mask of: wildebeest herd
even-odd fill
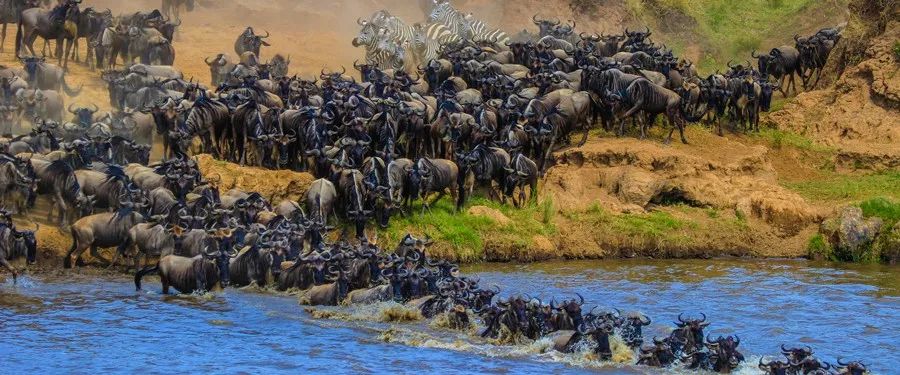
[[[164,1],[166,13],[174,13],[174,23],[158,10],[113,16],[111,11],[79,10],[79,0],[62,0],[53,8],[41,8],[28,1],[11,0],[16,16],[3,15],[4,22],[19,22],[16,55],[27,49],[32,56],[21,56],[23,68],[0,68],[0,128],[4,137],[0,157],[0,205],[21,215],[42,195],[51,201],[48,218],[69,229],[74,240],[63,265],[82,264],[81,254],[89,249],[95,259],[110,264],[97,250],[116,246],[115,258],[131,257],[138,289],[143,275],[158,273],[166,293],[170,287],[184,293],[251,284],[303,291],[302,302],[313,305],[398,301],[415,307],[427,318],[446,313],[454,329],[470,327],[470,313],[481,317],[484,337],[518,336],[533,339],[549,337],[559,351],[573,351],[588,345],[602,360],[611,358],[610,336],[616,335],[636,352],[639,364],[730,372],[742,361],[739,337],[704,337],[705,319],[679,319],[671,336],[644,343],[641,327],[651,323],[646,316],[582,309],[584,298],[548,302],[525,296],[494,300],[499,290],[479,287],[477,280],[460,276],[458,266],[425,256],[428,241],[407,236],[393,252],[386,252],[364,234],[370,220],[385,228],[393,214],[408,214],[414,201],[421,200],[422,211],[449,192],[460,209],[477,184],[518,206],[536,198],[537,181],[552,161],[549,154],[580,131],[582,144],[596,122],[625,135],[627,119],[643,133],[660,113],[683,135],[684,123],[704,120],[719,124],[726,118],[756,129],[760,110],[768,110],[773,92],[797,76],[813,88],[840,31],[829,28],[763,55],[754,54],[759,66],[730,64],[725,73],[699,77],[693,65],[650,41],[651,32],[625,30],[623,35],[576,34],[576,23],[533,18],[539,32],[509,36],[444,3],[424,3],[429,23],[408,26],[385,10],[357,23],[363,28],[352,44],[366,47],[366,62],[353,64],[361,79],[323,69],[315,80],[288,75],[290,59],[279,54],[264,62],[259,59],[269,34],[247,26],[234,43],[235,61],[224,52],[207,58],[213,84],[209,88],[174,69],[175,49],[172,40],[181,22],[174,10],[193,1]],[[270,202],[258,193],[235,190],[220,193],[215,178],[204,178],[191,154],[201,152],[241,164],[306,171],[317,177],[301,201]],[[79,38],[85,39],[88,65],[102,69],[113,111],[102,114],[97,106],[65,106],[63,94],[76,97],[81,89],[68,86],[64,68],[71,53],[77,62]],[[858,361],[831,366],[814,358],[810,348],[784,348],[785,360],[758,363],[768,374],[863,373],[866,367]],[[0,263],[16,275],[8,259],[37,257],[34,231],[18,230],[5,210],[0,221]],[[354,228],[358,242],[328,243],[326,234],[337,225],[336,216]],[[36,55],[32,45],[38,36],[55,43],[59,67]],[[163,147],[163,161],[151,163],[149,153],[156,138]],[[77,47],[62,51],[64,41]]]

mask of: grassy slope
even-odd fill
[[[467,212],[455,213],[449,199],[442,200],[429,212],[422,214],[417,204],[411,215],[393,220],[390,229],[380,233],[380,242],[395,243],[408,232],[431,237],[436,242],[431,251],[436,255],[467,262],[482,260],[530,260],[558,257],[578,258],[583,257],[642,255],[662,257],[690,257],[726,254],[733,250],[735,254],[747,253],[741,246],[754,240],[755,231],[740,214],[732,210],[720,210],[679,205],[657,207],[647,213],[635,214],[614,214],[598,205],[579,211],[557,210],[548,198],[520,210],[475,196],[462,211],[474,206],[485,206],[498,211],[510,220],[505,224],[489,217],[473,215]],[[833,161],[836,150],[794,133],[776,130],[765,130],[757,135],[735,137],[746,143],[766,145],[772,152],[772,158],[782,158],[783,164],[774,163],[780,184],[798,193],[813,205],[826,209],[849,205],[861,205],[866,216],[879,216],[889,224],[896,222],[900,215],[900,171],[865,174],[835,171]],[[552,245],[558,238],[573,235],[587,236],[584,240],[602,245],[603,252],[545,249],[535,239],[550,239]],[[604,137],[609,135],[593,134],[592,139]]]
[[[660,33],[654,33],[654,37],[672,47],[678,52],[684,52],[690,49],[687,43],[698,43],[699,54],[697,62],[704,71],[720,70],[728,60],[743,61],[749,58],[752,49],[765,50],[787,43],[793,43],[791,36],[795,33],[809,33],[824,25],[838,23],[843,16],[847,0],[750,0],[734,1],[712,0],[625,0],[629,9],[641,22],[654,26]]]

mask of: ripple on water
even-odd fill
[[[287,372],[319,370],[333,372],[405,372],[411,368],[431,372],[476,373],[569,373],[587,370],[604,373],[659,373],[654,370],[615,362],[633,363],[633,351],[615,351],[626,357],[609,362],[600,361],[587,349],[568,354],[554,352],[548,340],[524,341],[519,345],[495,345],[477,336],[478,328],[463,332],[449,330],[435,321],[408,318],[415,310],[394,303],[345,307],[314,307],[305,312],[292,297],[265,295],[255,288],[200,295],[161,296],[158,283],[148,282],[147,291],[136,294],[129,279],[74,274],[54,280],[20,278],[20,284],[0,283],[0,334],[11,339],[0,343],[0,352],[26,352],[43,360],[36,362],[8,355],[3,368],[13,373],[64,372],[134,372],[160,368],[160,347],[166,355],[178,355],[179,360],[166,362],[168,372]],[[482,265],[466,268],[486,286],[500,284],[505,296],[526,293],[549,302],[549,297],[572,298],[577,290],[587,301],[586,309],[594,305],[640,311],[654,319],[644,335],[666,335],[679,311],[694,315],[705,311],[712,323],[708,332],[715,335],[739,334],[746,361],[735,373],[756,374],[759,354],[777,354],[779,344],[800,345],[809,342],[821,359],[831,362],[839,355],[871,361],[877,373],[890,373],[887,369],[899,368],[895,332],[885,327],[900,327],[900,299],[896,290],[897,268],[846,268],[795,261],[753,261],[731,260],[689,261],[626,260],[591,262],[555,262],[527,265]],[[100,348],[118,348],[98,355]],[[92,361],[78,362],[87,355]]]

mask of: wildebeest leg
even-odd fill
[[[788,94],[787,96],[786,88],[787,89],[784,85],[786,77],[785,76],[781,76],[779,80],[778,90],[782,93],[783,98],[787,98]]]
[[[159,272],[161,284],[162,284],[162,294],[169,294],[169,289],[170,283],[168,279],[164,273],[163,272]]]
[[[31,54],[32,56],[36,56],[33,45],[37,37],[37,35],[29,32],[24,38],[23,42]]]
[[[108,260],[99,253],[99,248],[96,246],[91,245],[90,249],[90,253],[92,257],[98,260],[103,264],[105,265],[109,265],[110,261]]]
[[[540,176],[544,176],[546,169],[546,164],[549,159],[555,145],[555,137],[552,137],[549,146],[545,149],[541,159]]]
[[[14,283],[17,281],[17,275],[18,273],[16,269],[11,265],[9,263],[5,258],[6,257],[0,257],[0,265],[1,265],[5,268],[13,275]]]
[[[61,36],[56,39],[56,52],[58,61],[58,65],[62,66],[65,70],[66,66],[63,62],[67,62],[67,55],[63,54],[64,50],[63,50],[65,39]]]
[[[815,71],[816,77],[814,82],[811,86],[810,88],[814,90],[817,86],[820,79],[822,70],[821,68],[817,68]]]
[[[2,53],[5,42],[7,29],[7,24],[4,22],[2,26],[2,34],[0,34],[0,53],[1,51]]]
[[[130,240],[126,239],[123,243],[118,246],[114,255],[113,260],[109,263],[108,267],[114,266],[117,262],[119,257],[127,258],[126,250],[130,247]]]

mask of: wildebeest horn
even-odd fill
[[[535,17],[537,17],[536,13],[534,16],[533,14],[532,20],[534,24],[539,25],[540,25],[541,21],[540,21]]]
[[[74,104],[75,103],[71,104],[67,107],[67,109],[70,113],[74,114],[76,113],[72,108],[72,107]]]
[[[94,109],[90,111],[93,113],[97,112],[98,110],[99,112],[99,107],[94,104],[91,104],[91,105]]]
[[[579,306],[583,305],[585,301],[584,300],[583,296],[576,292],[575,294],[579,297],[580,301],[578,304]]]
[[[207,65],[211,65],[213,64],[209,62],[209,58],[207,56],[204,60]]]
[[[652,321],[649,317],[643,314],[641,314],[640,319],[643,325],[650,325]]]
[[[265,36],[260,36],[260,38],[268,38],[270,35],[268,31],[267,30],[263,30],[267,33],[266,34]]]
[[[754,48],[751,53],[751,57],[756,58],[760,57],[759,56],[758,57],[757,52]]]
[[[699,322],[705,322],[707,318],[707,316],[703,313],[701,312],[702,319],[699,320]]]

